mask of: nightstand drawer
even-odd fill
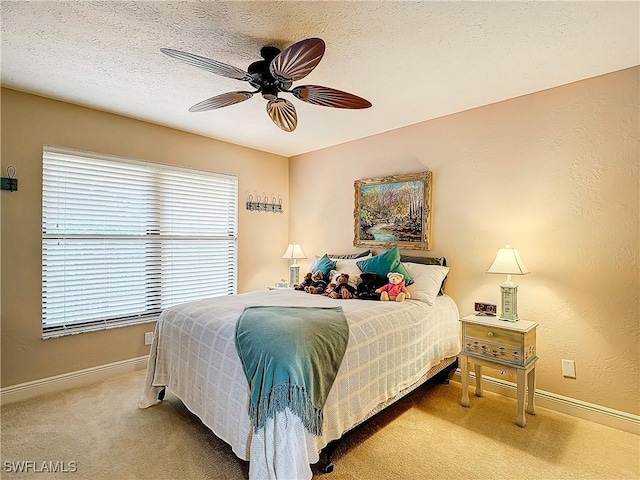
[[[508,330],[504,330],[481,325],[472,325],[470,324],[465,326],[465,334],[468,336],[488,341],[494,343],[515,346],[521,345],[522,341],[522,333]]]
[[[536,342],[535,329],[525,332],[516,331],[493,326],[465,323],[463,330],[463,344],[464,352],[472,356],[485,357],[515,365],[523,366],[536,356],[535,347]]]

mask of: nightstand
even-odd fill
[[[538,358],[536,354],[536,322],[521,320],[514,323],[496,319],[498,317],[478,316],[472,314],[461,319],[462,325],[462,350],[459,356],[462,381],[462,395],[461,404],[465,407],[469,406],[468,384],[469,380],[469,363],[473,363],[475,367],[475,395],[482,398],[482,365],[517,375],[517,396],[518,408],[516,424],[523,428],[526,424],[524,400],[527,389],[527,404],[526,413],[535,414],[534,394],[535,390],[535,365]]]

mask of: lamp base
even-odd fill
[[[517,312],[517,294],[518,286],[509,279],[500,285],[502,305],[499,320],[513,322],[517,322],[519,319]]]
[[[290,267],[289,286],[291,287],[299,283],[299,275],[300,265],[296,263],[290,265]]]

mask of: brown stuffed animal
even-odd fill
[[[294,289],[297,290],[305,290],[305,288],[312,285],[312,276],[311,272],[308,272],[305,276],[302,282],[294,285]]]
[[[360,276],[362,280],[361,283],[358,284],[356,294],[356,298],[368,300],[380,300],[380,294],[375,292],[378,281],[376,273],[372,272],[363,272]]]
[[[333,292],[336,286],[336,283],[330,282],[323,293],[323,295],[328,296],[330,296],[332,292]]]
[[[304,288],[305,292],[313,294],[322,294],[327,286],[327,283],[324,278],[324,273],[320,270],[312,273],[312,284]]]
[[[355,287],[354,287],[348,283],[349,278],[349,274],[341,273],[336,279],[337,284],[333,290],[330,294],[331,298],[338,299],[338,298],[347,299],[353,298],[356,291]]]

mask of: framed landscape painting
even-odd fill
[[[389,248],[396,246],[401,249],[411,249],[428,250],[430,246],[430,230],[432,175],[430,171],[411,174],[404,174],[372,179],[355,181],[354,238],[354,245],[361,247],[374,247]]]

